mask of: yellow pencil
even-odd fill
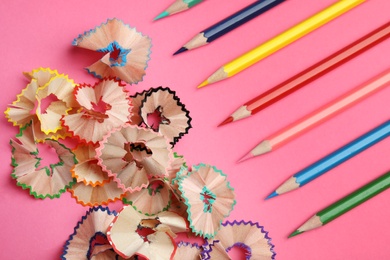
[[[206,80],[197,87],[200,88],[215,82],[231,77],[259,61],[263,59],[314,30],[325,24],[356,6],[366,1],[367,0],[341,0],[300,23],[294,26],[275,37],[269,40],[239,57],[221,67]]]

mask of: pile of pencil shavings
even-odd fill
[[[257,259],[261,257],[274,258],[275,254],[267,232],[256,223],[244,222],[222,223],[229,215],[236,202],[233,189],[227,180],[227,176],[214,166],[203,164],[188,167],[184,158],[173,151],[174,146],[191,127],[191,118],[185,106],[171,89],[162,87],[154,88],[130,96],[125,85],[141,81],[150,55],[150,39],[117,19],[112,19],[74,39],[73,45],[104,53],[103,58],[87,68],[88,72],[99,79],[95,84],[77,84],[68,76],[48,68],[39,68],[24,74],[30,81],[5,112],[8,121],[19,128],[19,133],[10,142],[12,149],[12,176],[17,184],[37,199],[58,198],[67,191],[82,205],[91,207],[74,229],[64,248],[62,259],[211,259],[229,259],[227,252],[235,245],[244,248],[249,258]],[[46,144],[58,157],[58,162],[45,166],[40,164],[44,155],[38,148]],[[198,237],[202,241],[201,245],[184,242],[177,238],[178,233],[188,234],[192,238]],[[103,206],[118,200],[126,204],[118,214]],[[72,149],[66,146],[77,142]],[[223,235],[232,232],[233,236]]]

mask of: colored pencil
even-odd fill
[[[248,117],[255,114],[308,84],[312,82],[332,70],[338,67],[357,56],[376,45],[382,42],[390,37],[390,22],[389,22],[366,35],[343,48],[317,63],[308,68],[267,91],[254,98],[240,107],[229,117],[224,120],[220,125],[227,124]]]
[[[291,237],[298,235],[302,233],[322,226],[328,223],[361,204],[382,192],[386,190],[390,187],[390,172],[387,173],[374,180],[341,199],[317,213],[300,227],[295,231],[288,236]]]
[[[278,148],[316,126],[347,109],[360,101],[390,84],[390,68],[370,80],[335,99],[322,107],[305,116],[277,132],[271,135],[259,144],[238,161],[240,162],[271,151]]]
[[[287,30],[257,47],[247,52],[241,56],[224,65],[215,72],[197,87],[200,88],[215,82],[231,77],[272,54],[291,43],[339,16],[365,1],[366,0],[344,0],[339,1],[309,18]]]
[[[245,23],[285,1],[286,0],[258,0],[228,17],[220,21],[204,30],[198,34],[182,47],[174,53],[174,55],[193,49],[206,45],[222,36]]]
[[[155,16],[154,20],[158,20],[160,19],[171,15],[177,13],[184,11],[204,1],[205,0],[177,0],[164,11],[156,17]]]
[[[390,120],[387,120],[386,122],[368,132],[345,145],[321,159],[310,165],[304,169],[298,172],[281,185],[266,198],[269,199],[290,191],[297,189],[317,178],[339,165],[384,139],[390,135]]]

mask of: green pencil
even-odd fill
[[[205,0],[177,0],[164,11],[155,18],[153,19],[156,20],[157,20],[171,15],[176,13],[184,11],[204,1]]]
[[[300,227],[295,231],[289,235],[289,238],[298,235],[302,233],[322,226],[326,224],[352,209],[385,190],[390,187],[390,172],[388,172],[362,187],[343,198],[331,205],[324,209],[320,211],[307,221]]]

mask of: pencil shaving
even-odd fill
[[[134,255],[139,255],[147,258],[148,259],[170,259],[176,249],[176,245],[173,241],[173,239],[167,232],[158,230],[160,225],[166,225],[163,220],[159,220],[157,225],[153,227],[142,225],[143,222],[147,222],[147,220],[156,220],[156,217],[148,217],[139,213],[130,206],[128,206],[123,208],[119,214],[114,220],[108,230],[108,238],[114,249],[124,258],[128,258]]]
[[[168,184],[162,179],[156,178],[152,178],[149,182],[148,187],[136,192],[128,192],[123,199],[124,203],[132,205],[135,209],[142,213],[146,215],[154,215],[169,208],[170,202],[171,193]]]
[[[97,159],[95,158],[96,154],[95,150],[98,146],[82,144],[78,144],[78,146],[74,149],[72,151],[75,155],[78,162],[71,170],[73,178],[76,178],[77,182],[84,182],[85,185],[90,185],[94,187],[103,185],[105,183],[109,182],[109,178],[106,172],[103,171],[99,165],[97,165]]]
[[[123,84],[113,79],[102,79],[93,86],[85,84],[76,87],[74,96],[80,107],[80,109],[75,113],[63,117],[62,121],[69,131],[82,142],[94,144],[102,140],[103,136],[109,132],[113,128],[118,127],[126,123],[128,120],[131,108],[127,94]]]
[[[134,95],[130,97],[132,105],[130,118],[129,119],[129,123],[133,125],[142,126],[142,122],[143,122],[142,118],[140,114],[140,107],[142,103],[142,102],[145,98],[145,96],[148,92],[150,90],[145,90],[141,92],[138,92]]]
[[[191,117],[189,116],[189,112],[180,101],[175,92],[167,88],[157,87],[159,88],[151,89],[145,94],[145,97],[140,106],[139,112],[143,122],[147,127],[159,132],[163,135],[168,138],[173,147],[183,135],[187,134],[191,126]],[[154,114],[158,117],[158,123],[149,119],[149,116]]]
[[[180,155],[175,152],[173,154],[173,160],[171,164],[168,169],[168,174],[167,178],[169,183],[172,183],[174,178],[176,178],[178,172],[180,171],[181,167],[187,167],[185,158],[183,157],[185,156]]]
[[[217,259],[220,260],[229,260],[231,259],[228,254],[224,248],[218,240],[215,240],[211,243],[207,243],[207,241],[205,245],[203,245],[203,250],[201,254],[202,258],[202,259],[207,260]]]
[[[181,167],[177,173],[176,172],[176,177],[171,180],[171,184],[170,187],[174,194],[177,199],[181,201],[185,201],[184,200],[182,197],[182,193],[179,188],[179,183],[183,178],[183,177],[187,176],[190,170],[189,170],[187,166],[181,166]]]
[[[216,168],[212,166],[203,164],[196,165],[198,166],[193,166],[192,172],[188,173],[188,175],[179,180],[179,189],[181,192],[187,206],[187,211],[191,229],[196,235],[199,235],[205,238],[213,238],[217,233],[224,218],[228,216],[236,203],[235,199],[235,195],[232,188],[226,179],[226,175]]]
[[[69,190],[71,193],[72,197],[76,199],[77,203],[78,203],[84,206],[91,206],[108,205],[108,203],[116,201],[122,199],[125,193],[121,188],[118,188],[117,183],[110,179],[109,181],[99,186],[93,186],[87,185],[83,182],[79,182],[72,186]]]
[[[172,152],[168,144],[166,139],[162,136],[150,130],[141,128],[127,124],[120,128],[113,130],[107,134],[99,144],[99,148],[96,150],[97,154],[98,163],[118,184],[124,191],[132,192],[141,190],[149,185],[149,177],[165,177],[167,174],[167,169],[172,159]]]
[[[76,103],[73,97],[74,82],[64,75],[58,75],[58,76],[51,78],[50,81],[43,86],[38,88],[36,92],[36,97],[38,104],[36,111],[36,115],[41,123],[41,129],[46,135],[50,133],[55,133],[62,128],[60,119],[69,112],[72,108],[76,106]],[[52,99],[49,105],[45,109],[42,103],[45,98]]]
[[[60,259],[65,260],[73,260],[80,259],[80,256],[84,256],[88,259],[108,259],[109,256],[114,256],[114,260],[118,256],[113,250],[107,239],[106,232],[107,234],[107,229],[116,216],[116,212],[111,212],[108,208],[99,206],[99,207],[92,208],[83,216],[74,229],[74,231],[67,241]]]
[[[246,259],[275,259],[275,254],[273,250],[273,244],[268,236],[268,232],[265,231],[263,227],[256,223],[241,221],[235,221],[231,222],[227,221],[228,222],[223,223],[218,233],[214,238],[214,239],[220,243],[221,247],[225,249],[226,252],[229,252],[233,247],[237,247],[241,248],[245,251]],[[212,252],[209,256],[213,256]]]
[[[202,250],[200,246],[199,245],[195,243],[193,244],[186,242],[185,242],[182,241],[177,244],[177,249],[173,258],[173,260],[180,260],[184,259],[189,260],[199,260],[200,258],[201,250]]]
[[[37,147],[33,148],[32,145],[34,142],[34,133],[30,123],[23,127],[22,127],[20,132],[16,137],[17,141],[11,140],[12,152],[12,165],[14,168],[12,175],[17,180],[17,185],[22,187],[24,189],[28,189],[30,194],[36,198],[42,199],[47,198],[57,198],[75,183],[70,173],[70,170],[77,161],[71,151],[63,145],[54,140],[46,140],[45,144],[53,148],[58,156],[58,162],[49,166],[40,167],[40,162],[39,151]],[[25,132],[30,141],[27,141],[23,136]],[[23,144],[29,144],[26,146]]]
[[[100,52],[105,54],[101,59],[87,68],[88,72],[98,78],[115,77],[131,84],[141,81],[145,73],[147,63],[150,58],[151,39],[143,35],[119,19],[109,19],[104,23],[97,27],[80,35],[73,41],[73,45],[94,51]]]
[[[36,140],[42,142],[45,138],[56,139],[62,139],[70,135],[61,126],[59,119],[71,110],[74,103],[70,95],[73,90],[74,85],[73,81],[66,76],[48,68],[40,68],[24,74],[30,81],[26,87],[21,93],[17,95],[17,99],[10,105],[5,112],[8,121],[13,123],[14,126],[22,127],[32,121]]]
[[[183,169],[181,172],[181,168],[188,168],[187,167],[184,157],[179,155],[175,152],[173,154],[173,160],[171,164],[168,169],[168,176],[164,179],[169,188],[171,192],[175,197],[176,199],[181,200],[181,194],[178,188],[178,180],[180,176],[178,173],[183,173],[186,171]]]
[[[170,206],[168,210],[172,212],[176,213],[181,216],[182,216],[186,219],[188,219],[187,208],[187,207],[184,202],[179,199],[175,196],[171,196],[171,201]]]

